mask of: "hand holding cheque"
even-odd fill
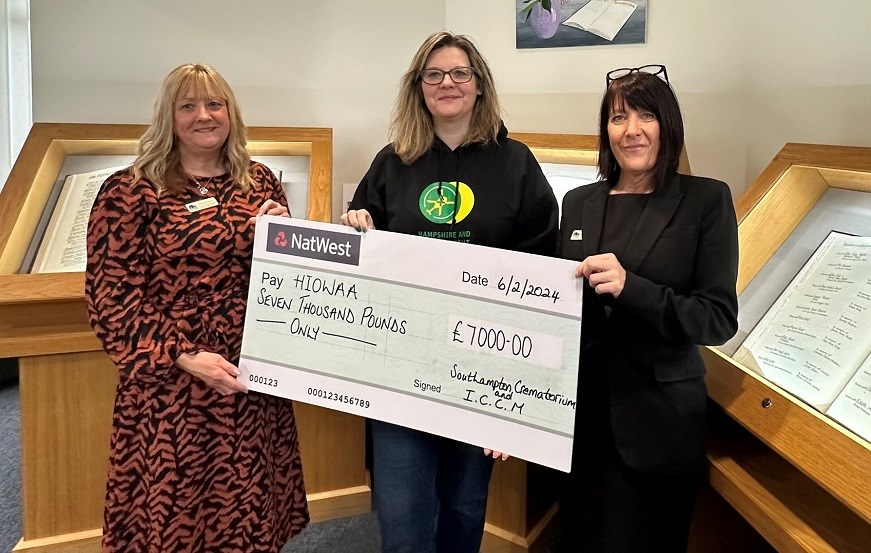
[[[575,272],[576,278],[586,278],[597,294],[611,294],[615,299],[619,296],[625,284],[626,272],[613,252],[587,256],[577,267]]]
[[[251,389],[393,423],[456,439],[563,470],[570,468],[577,379],[582,282],[574,277],[575,262],[375,230],[363,234],[346,227],[275,217],[262,217],[257,227],[239,379]]]
[[[366,231],[375,228],[371,216],[368,211],[364,209],[358,210],[350,210],[342,215],[341,218],[342,224],[354,228],[359,231]]]

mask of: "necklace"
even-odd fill
[[[201,182],[200,180],[195,177],[191,175],[191,177],[197,185],[199,192],[202,196],[208,195],[209,189],[207,185],[211,185],[213,177],[209,177],[205,183]]]

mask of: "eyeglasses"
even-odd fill
[[[460,66],[448,71],[444,71],[437,69],[426,68],[420,71],[420,77],[424,83],[432,85],[437,85],[443,82],[445,75],[450,75],[451,80],[456,84],[462,84],[470,81],[474,75],[474,70],[469,67]]]
[[[608,72],[606,76],[606,89],[615,80],[626,76],[636,72],[650,74],[658,77],[663,80],[666,84],[670,84],[667,73],[666,66],[658,64],[651,64],[639,67],[631,68],[619,68]]]

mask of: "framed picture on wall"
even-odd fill
[[[516,26],[516,48],[525,49],[582,46],[605,46],[615,44],[643,44],[646,40],[646,23],[649,0],[515,0]]]

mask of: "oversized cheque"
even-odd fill
[[[253,390],[406,426],[489,448],[565,471],[570,470],[580,338],[581,285],[573,275],[575,262],[440,240],[379,231],[360,233],[347,227],[276,217],[261,217],[257,226],[239,379]]]

